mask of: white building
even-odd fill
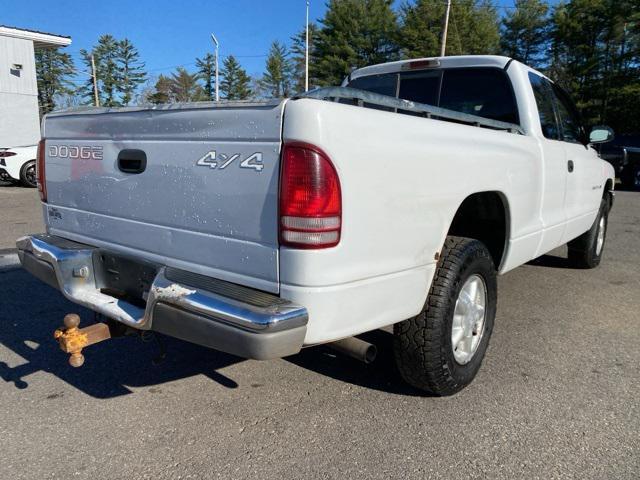
[[[71,43],[71,38],[63,36],[5,26],[0,25],[0,148],[31,145],[36,144],[40,137],[40,130],[35,59],[35,49],[64,47]]]

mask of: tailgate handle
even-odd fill
[[[144,151],[136,149],[124,149],[119,152],[118,157],[118,167],[122,172],[136,174],[142,173],[146,168],[147,161],[146,154]]]

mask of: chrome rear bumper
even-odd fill
[[[104,293],[99,286],[99,264],[94,257],[101,252],[98,248],[70,241],[56,236],[42,234],[23,237],[17,241],[18,253],[23,267],[38,278],[61,291],[66,298],[112,319],[137,329],[153,330],[206,346],[248,358],[263,359],[282,357],[296,353],[302,348],[308,317],[306,309],[274,295],[185,271],[158,265],[155,277],[147,294],[144,308]]]

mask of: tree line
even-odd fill
[[[571,93],[588,124],[607,123],[620,132],[640,132],[640,11],[637,0],[568,0],[552,6],[542,0],[519,0],[503,15],[490,0],[453,0],[447,38],[446,55],[485,54],[502,54],[519,60],[546,73]],[[395,8],[393,0],[328,0],[324,18],[310,25],[310,87],[338,85],[354,68],[406,58],[439,56],[446,1],[439,0],[417,0],[406,2]],[[193,71],[180,67],[170,74],[159,76],[150,82],[137,50],[128,39],[119,40],[104,34],[90,51],[81,51],[84,72],[90,71],[91,54],[95,60],[101,104],[109,106],[127,105],[131,103],[158,103],[215,100],[215,78],[214,57],[211,53],[196,59]],[[221,63],[219,88],[222,99],[237,100],[270,97],[285,97],[305,89],[305,32],[304,27],[286,43],[274,41],[266,58],[264,73],[257,78],[251,78],[234,55],[226,56]],[[78,88],[69,81],[76,71],[69,55],[61,51],[44,50],[37,53],[38,78],[41,110],[45,113],[58,106],[55,101],[64,95],[74,94],[87,104],[93,103],[93,86],[91,77]]]

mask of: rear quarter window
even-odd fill
[[[554,104],[550,82],[542,77],[531,72],[528,75],[534,95],[538,111],[539,119],[544,137],[554,140],[558,140],[560,136],[559,130],[556,118]]]

